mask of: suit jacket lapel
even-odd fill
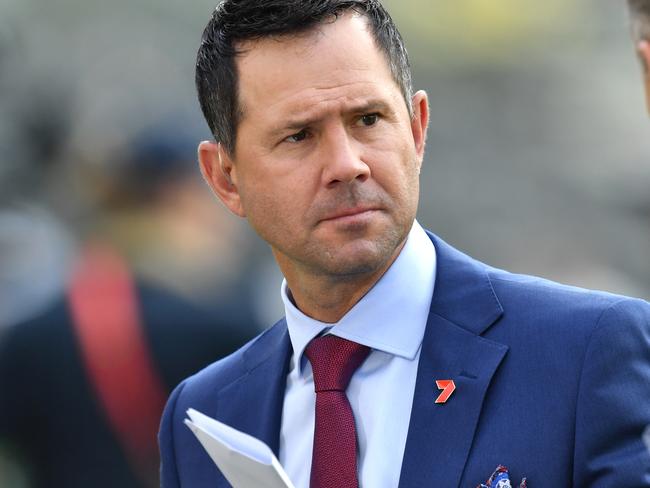
[[[285,319],[276,325],[273,332],[264,336],[244,354],[245,370],[244,374],[219,392],[217,402],[217,412],[215,418],[262,440],[272,449],[277,457],[279,453],[279,441],[282,409],[291,350]]]
[[[501,317],[503,311],[494,293],[485,266],[455,250],[431,234],[438,257],[435,289],[420,357],[408,436],[403,460],[399,487],[404,488],[427,486],[458,487],[472,443],[487,389],[491,380],[507,351],[507,346],[483,338],[479,335]],[[439,393],[434,380],[454,380],[457,389],[445,404],[434,404]]]

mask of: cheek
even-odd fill
[[[250,224],[262,237],[271,238],[281,232],[294,233],[298,232],[297,223],[304,212],[305,198],[303,187],[298,183],[290,183],[283,179],[268,177],[263,178],[259,177],[254,184],[244,185],[240,188],[241,201]]]
[[[399,139],[394,139],[391,144],[382,144],[382,147],[377,147],[368,153],[368,161],[372,161],[373,176],[378,182],[388,190],[393,188],[393,191],[406,191],[406,189],[416,185],[419,179],[419,165],[414,147],[404,141]]]

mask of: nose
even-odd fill
[[[323,155],[323,178],[324,184],[328,187],[332,187],[342,183],[350,183],[354,181],[364,182],[371,174],[369,165],[361,159],[361,147],[360,143],[356,141],[342,127],[338,130],[334,131],[328,136],[324,142]]]

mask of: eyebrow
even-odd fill
[[[344,112],[350,114],[364,114],[376,112],[392,113],[392,111],[387,103],[380,100],[369,100],[351,106],[345,109]],[[277,128],[273,130],[273,134],[278,134],[286,131],[299,130],[313,125],[319,122],[323,118],[320,116],[312,117],[296,118],[290,119]]]

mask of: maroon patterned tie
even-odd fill
[[[312,340],[304,351],[312,366],[316,396],[314,443],[312,460],[310,488],[358,488],[357,467],[357,447],[355,423],[353,413],[345,392],[353,374],[368,356],[370,349],[366,346],[331,335],[326,335]]]

